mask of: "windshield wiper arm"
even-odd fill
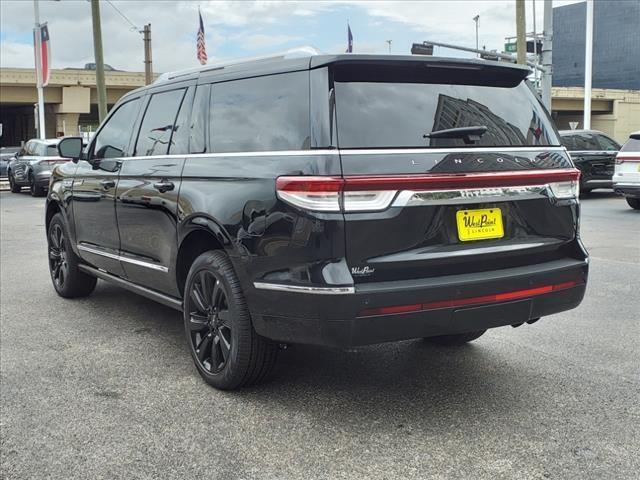
[[[480,125],[478,126],[473,126],[454,128],[440,130],[424,134],[422,138],[462,138],[466,144],[470,144],[479,141],[481,136],[488,130],[488,127]]]

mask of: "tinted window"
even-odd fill
[[[210,95],[210,85],[199,85],[196,91],[192,109],[190,131],[190,153],[205,153],[207,142],[206,140],[207,124]]]
[[[630,137],[621,148],[620,151],[625,151],[640,152],[640,137],[638,138]]]
[[[47,145],[46,147],[46,151],[45,155],[48,156],[58,156],[57,145]]]
[[[29,141],[24,147],[22,154],[23,155],[31,156],[37,154],[35,153],[36,147],[36,142],[32,141]]]
[[[597,135],[597,139],[599,143],[602,150],[611,151],[618,151],[620,147],[616,142],[609,138],[603,135]]]
[[[193,88],[190,88],[184,96],[180,108],[175,124],[170,142],[169,153],[172,154],[185,154],[189,152],[189,117],[191,109],[191,105],[193,100]]]
[[[177,114],[185,92],[183,89],[155,94],[152,96],[145,112],[143,120],[140,129],[135,151],[135,156],[143,156],[167,154],[170,140],[172,135]]]
[[[123,156],[125,150],[127,146],[136,117],[138,113],[140,99],[135,99],[120,106],[110,117],[107,122],[97,134],[94,144],[92,158],[115,158]]]
[[[211,142],[214,152],[298,150],[309,148],[309,73],[305,71],[239,80],[213,85],[212,92],[211,125]]]
[[[575,151],[587,151],[600,150],[600,147],[596,140],[594,135],[590,134],[577,134],[574,136],[575,142]]]
[[[561,141],[564,146],[569,150],[574,150],[575,148],[575,141],[572,135],[562,135],[561,137]]]
[[[335,81],[339,145],[344,148],[407,147],[446,147],[560,145],[559,139],[547,114],[527,84],[522,82],[512,87],[500,87],[481,85],[445,84],[415,82],[409,83],[394,83],[385,78],[380,81]],[[487,131],[474,143],[466,145],[463,138],[423,138],[424,134],[436,131],[469,126],[487,126]]]

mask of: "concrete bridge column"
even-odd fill
[[[76,136],[79,134],[78,129],[78,125],[80,113],[57,113],[55,117],[56,122],[55,136]]]

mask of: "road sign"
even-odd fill
[[[504,51],[507,53],[516,53],[517,51],[517,43],[515,42],[511,43],[505,43],[504,46]]]

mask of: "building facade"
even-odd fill
[[[640,90],[640,0],[594,0],[593,74],[592,79],[593,88],[606,89]],[[586,28],[586,1],[559,7],[553,8],[553,86],[564,87],[584,87]]]

